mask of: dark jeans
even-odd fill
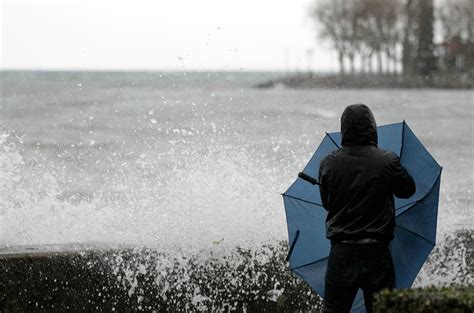
[[[354,299],[359,288],[363,290],[366,307],[368,313],[372,313],[373,294],[385,288],[394,288],[395,280],[393,264],[390,252],[386,243],[334,243],[331,248],[325,279],[325,290],[324,300],[326,308],[325,312],[335,313],[350,312]]]

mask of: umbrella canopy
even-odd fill
[[[425,148],[405,122],[378,126],[378,146],[382,149],[391,150],[399,156],[401,163],[407,170],[413,178],[416,184],[416,193],[408,199],[401,199],[395,198],[395,211],[396,219],[395,236],[390,245],[395,270],[396,288],[409,288],[412,284],[429,254],[435,245],[441,170],[440,166]],[[290,249],[288,257],[291,270],[307,282],[320,296],[324,295],[324,280],[330,247],[330,242],[326,237],[326,228],[325,224],[327,213],[322,204],[318,185],[308,182],[308,178],[301,174],[283,195],[289,237]],[[317,177],[321,160],[327,155],[340,147],[341,133],[337,132],[327,134],[302,172],[308,176]],[[362,293],[359,289],[351,312],[365,312]]]

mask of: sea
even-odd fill
[[[474,90],[406,89],[289,89],[279,85],[269,89],[253,88],[257,83],[280,76],[284,73],[242,72],[185,72],[1,71],[0,79],[0,253],[6,254],[12,251],[60,249],[71,247],[141,247],[158,251],[178,251],[182,255],[196,255],[202,251],[217,250],[224,254],[235,249],[251,249],[289,240],[281,193],[290,186],[316,149],[327,132],[339,131],[341,113],[348,104],[365,103],[371,108],[379,126],[405,120],[443,169],[438,219],[437,242],[441,245],[464,231],[471,239],[474,227],[473,193],[474,163]],[[473,272],[466,268],[465,254],[472,253],[472,246],[461,247],[453,259],[452,273],[434,273],[440,265],[432,260],[430,271],[421,272],[418,285],[445,285],[453,282],[474,283]],[[455,267],[464,267],[462,274]]]

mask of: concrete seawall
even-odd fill
[[[287,242],[279,242],[250,249],[237,248],[224,252],[208,251],[194,255],[168,253],[147,248],[80,246],[50,249],[46,246],[5,250],[0,250],[0,312],[183,312],[211,311],[262,312],[318,312],[321,307],[321,300],[304,282],[290,272],[286,262]],[[474,236],[472,231],[465,230],[447,237],[436,247],[419,277],[417,285],[473,284],[474,276]]]
[[[307,309],[317,310],[320,306],[320,300],[306,285],[289,271],[284,260],[286,250],[283,243],[270,248],[265,247],[259,252],[247,250],[240,250],[217,259],[192,256],[188,258],[175,257],[147,249],[64,251],[34,252],[5,254],[0,256],[0,272],[4,276],[0,281],[0,312],[138,312],[215,311],[280,312]]]

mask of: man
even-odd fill
[[[355,104],[347,107],[341,117],[342,148],[335,151],[321,161],[319,173],[320,189],[322,204],[328,212],[326,223],[326,236],[332,242],[325,279],[325,299],[326,312],[349,312],[358,289],[363,289],[367,312],[372,312],[373,294],[385,288],[393,288],[395,283],[393,263],[388,246],[394,235],[395,219],[393,194],[400,198],[408,198],[414,194],[416,189],[414,181],[401,164],[399,158],[392,152],[377,148],[377,133],[376,122],[370,109],[365,104]]]

